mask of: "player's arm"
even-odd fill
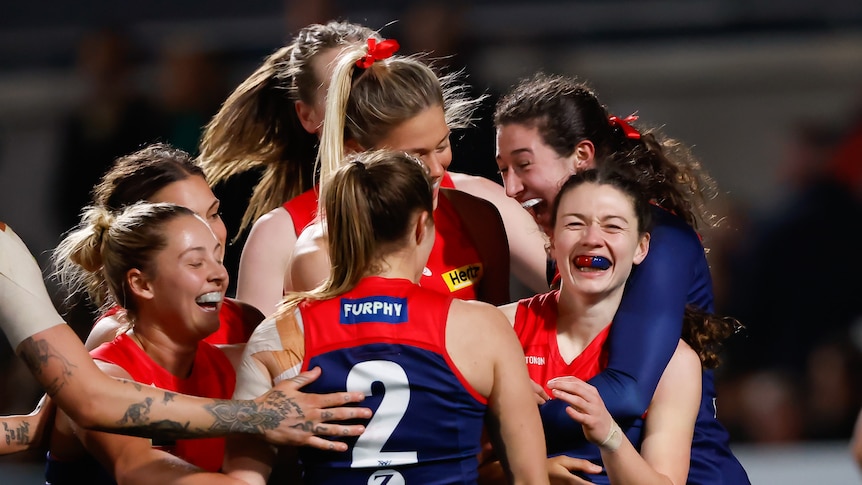
[[[595,387],[574,377],[555,378],[548,383],[554,397],[568,404],[567,412],[571,418],[582,425],[585,436],[601,450],[602,460],[610,481],[616,485],[681,485],[686,483],[694,425],[700,402],[700,381],[701,367],[699,357],[685,344],[681,342],[661,380],[654,399],[648,411],[641,455],[622,431],[609,413]]]
[[[536,293],[543,293],[549,290],[546,274],[547,251],[546,253],[547,238],[537,225],[530,214],[519,205],[517,201],[507,196],[502,186],[486,178],[449,172],[457,189],[490,202],[497,208],[503,223],[508,241],[511,273],[522,283]]]
[[[242,250],[239,266],[236,298],[254,306],[267,316],[275,311],[285,289],[289,261],[296,241],[296,237],[291,216],[282,206],[264,215],[254,222]]]
[[[618,420],[636,418],[645,411],[651,400],[663,372],[675,350],[681,334],[684,310],[687,302],[692,278],[697,264],[706,265],[703,249],[695,232],[682,222],[679,226],[657,225],[651,232],[650,252],[643,262],[635,268],[626,285],[626,290],[608,337],[609,357],[607,368],[588,381],[599,390],[608,411]]]
[[[488,408],[486,423],[497,456],[500,460],[510,483],[549,483],[545,467],[546,451],[541,422],[524,361],[523,351],[511,327],[499,310],[485,303],[455,300],[452,304],[446,336],[447,348],[455,364],[465,377],[481,395],[487,396]]]
[[[88,430],[77,426],[71,423],[75,434],[90,454],[94,456],[115,478],[117,482],[122,484],[151,483],[176,483],[210,485],[235,484],[243,483],[220,473],[210,473],[167,452],[153,448],[149,439]],[[129,374],[121,368],[112,364],[100,363],[98,365],[107,375],[124,379],[130,379]],[[68,419],[62,412],[57,419]]]
[[[4,440],[0,440],[0,455],[11,454],[36,448],[42,445],[42,440],[45,435],[45,429],[52,425],[55,408],[47,395],[43,395],[39,402],[32,412],[26,415],[0,416]]]
[[[509,292],[510,270],[510,255],[506,232],[499,212],[495,206],[488,201],[458,190],[448,189],[441,189],[441,195],[445,195],[452,202],[464,224],[464,229],[470,239],[474,244],[483,262],[483,274],[478,289],[478,299],[493,305],[502,305],[510,302]]]

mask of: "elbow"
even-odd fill
[[[610,414],[617,420],[635,419],[642,416],[647,409],[652,399],[652,395],[647,395],[633,376],[608,368],[590,381],[598,390]]]

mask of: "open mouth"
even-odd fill
[[[222,293],[218,291],[214,291],[198,296],[195,300],[196,304],[205,310],[210,311],[217,310],[218,304],[222,302],[223,298]]]
[[[603,271],[609,269],[611,265],[611,263],[609,259],[602,256],[580,255],[575,257],[574,263],[576,268],[580,271],[586,272],[597,271]]]
[[[524,209],[528,210],[533,208],[543,201],[542,200],[541,198],[532,198],[521,203],[521,205]]]

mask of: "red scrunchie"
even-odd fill
[[[367,40],[368,48],[367,54],[361,58],[356,62],[356,66],[365,69],[369,68],[375,61],[385,59],[391,57],[400,47],[399,43],[393,39],[387,39],[377,43],[376,38],[370,38]]]
[[[609,117],[609,120],[612,125],[616,125],[620,127],[627,138],[634,139],[641,139],[641,134],[634,127],[629,124],[630,123],[637,120],[639,116],[631,115],[623,119],[621,119],[613,115]]]

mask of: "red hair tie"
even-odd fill
[[[630,123],[637,120],[639,116],[631,115],[623,119],[621,119],[613,115],[609,117],[610,124],[620,127],[627,138],[634,139],[641,139],[641,134],[634,127],[629,124]]]
[[[375,61],[385,59],[391,57],[400,47],[399,43],[393,39],[382,40],[379,44],[375,38],[369,38],[367,41],[368,47],[367,54],[358,60],[355,65],[361,68],[366,69],[372,66]]]

